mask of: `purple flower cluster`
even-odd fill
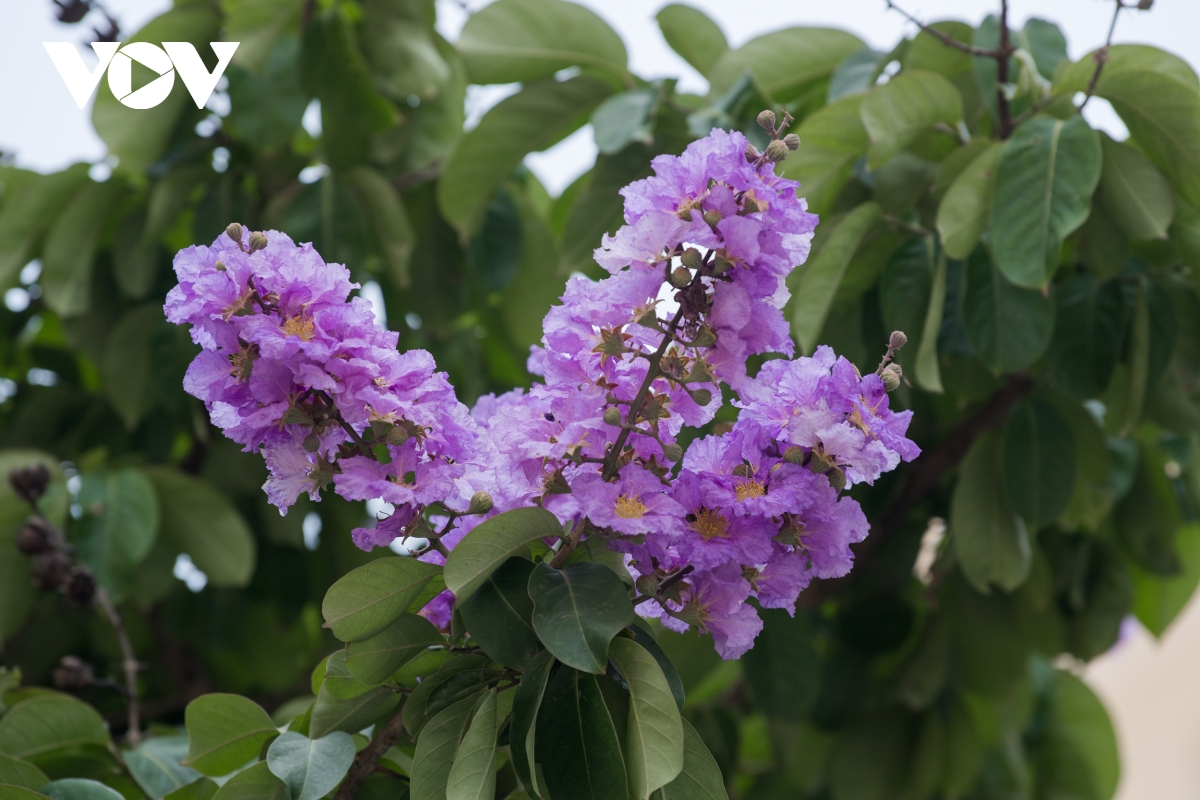
[[[332,483],[338,494],[353,501],[380,498],[396,506],[396,512],[373,529],[355,529],[354,542],[365,549],[392,541],[417,519],[423,506],[439,501],[454,510],[464,510],[485,477],[471,465],[487,443],[427,351],[397,352],[397,334],[377,327],[368,301],[349,295],[355,287],[345,266],[325,263],[311,245],[296,246],[286,235],[273,231],[249,234],[236,223],[210,247],[194,246],[178,252],[173,265],[180,283],[169,292],[164,310],[171,323],[191,325],[192,339],[203,348],[186,372],[185,390],[204,401],[213,423],[248,451],[262,451],[270,474],[264,491],[283,514],[303,492],[317,500],[320,489]]]

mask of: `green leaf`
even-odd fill
[[[937,123],[953,126],[963,117],[962,100],[954,84],[937,73],[922,71],[906,71],[868,92],[862,100],[861,118],[870,140],[868,155],[869,166],[875,170],[893,157],[906,149],[923,133]]]
[[[457,605],[471,636],[490,657],[508,667],[523,671],[541,648],[540,641],[532,626],[533,603],[527,591],[530,575],[535,568],[532,562],[524,558],[512,557],[507,560],[486,579],[468,598]]]
[[[1049,345],[1054,325],[1054,301],[1037,290],[1022,288],[1013,284],[993,263],[986,248],[980,246],[967,262],[965,274],[967,281],[963,304],[963,313],[967,337],[981,360],[996,372],[1001,373],[1024,369],[1041,357]]]
[[[135,749],[124,754],[125,765],[137,783],[151,800],[161,800],[166,795],[202,777],[195,769],[182,766],[182,762],[189,752],[189,740],[187,736],[168,736],[148,739]]]
[[[653,795],[651,800],[727,800],[728,796],[720,768],[694,727],[685,719],[682,721],[683,729],[684,761],[682,770],[676,778]]]
[[[760,609],[758,612],[763,621],[763,630],[755,641],[755,646],[741,658],[747,686],[756,707],[769,718],[787,721],[802,719],[810,713],[818,689],[817,678],[820,668],[820,657],[814,646],[814,635],[807,617],[802,614],[792,617],[784,609]]]
[[[370,685],[382,683],[398,669],[432,646],[445,644],[445,638],[426,618],[410,613],[404,613],[386,628],[369,638],[351,642],[346,648],[345,665],[351,675],[357,680]]]
[[[226,14],[225,24],[228,40],[241,42],[232,63],[256,73],[265,68],[269,70],[268,59],[281,35],[298,20],[304,5],[304,0],[235,0],[222,4]]]
[[[512,556],[517,554],[531,542],[539,539],[558,538],[562,535],[562,527],[554,515],[542,508],[528,507],[502,513],[483,522],[466,535],[451,552],[447,560],[445,571],[446,587],[453,592],[460,602],[469,597],[502,564]]]
[[[1153,47],[1141,45],[1118,45],[1107,48],[1105,67],[1095,87],[1095,93],[1109,101],[1129,130],[1132,140],[1172,182],[1179,193],[1194,205],[1200,205],[1200,102],[1195,71],[1182,59]],[[1053,86],[1056,92],[1085,91],[1094,71],[1093,53],[1082,58],[1063,73]]]
[[[1055,406],[1068,424],[1075,447],[1075,479],[1070,498],[1058,521],[1059,526],[1066,530],[1082,529],[1094,532],[1111,509],[1115,495],[1112,479],[1112,460],[1103,430],[1089,411],[1076,401],[1068,397],[1058,396],[1054,398]]]
[[[520,220],[521,249],[515,275],[504,291],[501,307],[506,328],[514,344],[524,347],[540,342],[542,335],[542,319],[559,297],[561,280],[558,271],[559,260],[554,235],[544,217],[538,213],[529,197],[513,197]]]
[[[106,397],[129,431],[133,431],[159,402],[161,393],[159,379],[161,365],[156,358],[154,344],[157,337],[170,330],[159,304],[155,303],[136,308],[126,313],[112,329],[104,344],[103,359],[100,364]]]
[[[462,137],[448,158],[438,184],[438,206],[445,218],[465,237],[475,232],[482,222],[484,213],[496,190],[528,153],[548,148],[584,124],[590,114],[613,91],[607,83],[592,76],[579,76],[566,81],[544,80],[528,84],[518,93],[500,102],[485,115],[477,127]],[[490,11],[513,1],[501,0],[473,16],[471,22],[475,22]]]
[[[355,743],[348,733],[337,731],[313,740],[296,732],[286,732],[273,741],[267,753],[266,762],[271,773],[286,784],[293,800],[317,800],[333,790],[341,781],[349,769],[355,757]]]
[[[1180,561],[1175,549],[1175,541],[1184,521],[1178,500],[1170,481],[1164,473],[1165,458],[1160,449],[1151,442],[1143,438],[1131,487],[1114,509],[1113,517],[1117,538],[1134,561],[1146,571],[1159,576],[1174,576],[1180,573]]]
[[[44,800],[47,796],[40,793],[21,786],[15,786],[0,784],[0,800]]]
[[[543,563],[536,566],[529,579],[528,593],[533,602],[532,625],[542,643],[563,663],[587,672],[602,674],[606,668],[609,644],[615,634],[632,622],[634,615],[624,585],[609,568],[593,562],[579,562],[558,570]]]
[[[498,726],[496,691],[492,689],[486,693],[474,712],[471,722],[458,748],[448,775],[445,792],[446,800],[492,800],[495,794],[497,781],[495,757],[497,745]]]
[[[435,673],[423,679],[405,702],[403,709],[405,729],[413,736],[418,735],[428,718],[435,715],[427,713],[429,702],[433,693],[459,673],[478,670],[486,666],[488,662],[487,657],[476,655],[458,655],[443,662]]]
[[[840,219],[829,231],[819,249],[809,259],[802,272],[798,269],[788,281],[793,288],[793,298],[789,315],[793,334],[798,341],[803,352],[810,354],[814,351],[838,288],[854,255],[866,235],[882,219],[882,209],[875,203],[867,201]]]
[[[1135,240],[1166,239],[1175,213],[1175,191],[1167,180],[1141,151],[1129,145],[1115,141],[1109,135],[1101,133],[1103,164],[1099,187],[1099,195],[1108,212],[1128,237]]]
[[[1161,638],[1191,598],[1200,580],[1200,524],[1192,523],[1179,528],[1176,540],[1176,548],[1182,568],[1178,574],[1167,577],[1149,574],[1139,569],[1134,569],[1134,583],[1135,589],[1134,612],[1141,623],[1157,637]]]
[[[784,162],[777,166],[777,172],[787,178],[800,181],[811,212],[824,215],[828,213],[851,175],[855,161],[866,152],[869,140],[860,115],[864,95],[856,94],[841,98],[821,108],[806,118],[795,131],[802,141],[802,146],[788,155]]]
[[[67,778],[53,781],[40,788],[40,793],[54,800],[124,800],[123,796],[114,789],[96,780],[77,778]]]
[[[0,754],[0,785],[13,785],[23,787],[35,791],[45,785],[49,780],[43,771],[32,764],[25,761]]]
[[[364,4],[364,17],[358,31],[362,39],[363,52],[370,64],[373,76],[384,93],[397,100],[405,100],[414,95],[422,99],[433,99],[453,78],[453,69],[441,53],[425,12],[419,5],[399,0],[372,0]]]
[[[407,610],[433,576],[441,572],[440,567],[407,557],[387,557],[372,561],[350,572],[334,583],[326,593],[322,606],[322,612],[327,625],[336,637],[344,641],[355,641],[368,638],[383,630]]]
[[[47,233],[42,256],[43,268],[40,281],[45,294],[45,301],[51,310],[63,317],[77,316],[87,312],[91,304],[92,263],[101,234],[114,206],[125,190],[118,179],[102,183],[88,183],[79,190],[65,207]]]
[[[536,787],[534,781],[537,772],[535,743],[537,717],[551,670],[556,662],[551,652],[543,650],[534,657],[516,690],[513,705],[509,739],[514,767],[523,785],[530,791],[543,797],[543,787]]]
[[[1055,519],[1066,508],[1074,488],[1076,465],[1076,445],[1069,425],[1053,406],[1041,400],[1022,399],[1012,407],[1004,430],[1003,457],[1005,481],[1011,503],[1029,526],[1035,529]]]
[[[937,219],[937,229],[947,255],[952,259],[965,260],[975,249],[990,217],[996,174],[1003,147],[1003,143],[993,143],[981,152],[959,175],[947,191],[939,207]]]
[[[1130,255],[1130,243],[1116,222],[1109,216],[1102,203],[1094,203],[1087,220],[1077,233],[1077,254],[1080,262],[1101,280],[1107,280],[1121,276]]]
[[[1028,532],[1024,523],[1012,507],[1005,494],[999,460],[999,436],[990,432],[977,440],[962,463],[951,501],[949,527],[956,555],[965,576],[978,591],[988,594],[993,583],[1010,592],[1023,583],[1031,570],[1032,556]]]
[[[1112,798],[1116,791],[1120,774],[1120,760],[1114,730],[1103,703],[1081,680],[1066,672],[1055,669],[1053,681],[1052,717],[1046,733],[1048,749],[1061,752],[1060,748],[1065,748],[1075,757],[1067,760],[1068,774],[1054,774],[1056,770],[1043,768],[1044,778],[1039,774],[1039,784],[1043,783],[1058,796],[1091,796],[1099,798]],[[1074,791],[1065,792],[1054,785],[1063,778]],[[1092,792],[1078,793],[1081,780]]]
[[[591,67],[615,76],[626,77],[627,52],[619,36],[598,16],[586,8],[559,0],[500,0],[471,15],[463,29],[456,44],[466,66],[471,83],[481,84],[525,82],[554,75],[558,71],[572,66]]]
[[[132,578],[132,570],[147,556],[157,537],[159,525],[159,507],[153,484],[136,467],[84,475],[78,499],[86,514],[74,528],[72,538],[81,559],[92,569],[101,585],[119,595],[119,590]]]
[[[211,778],[201,778],[188,784],[165,795],[165,800],[212,800],[220,787]]]
[[[153,467],[144,470],[157,488],[162,518],[161,536],[190,557],[197,567],[207,575],[211,586],[217,587],[246,586],[254,573],[256,557],[253,535],[241,515],[226,498],[208,483],[168,467]]]
[[[409,266],[415,243],[415,236],[400,198],[392,184],[376,169],[369,167],[356,167],[346,174],[347,180],[357,193],[370,221],[376,243],[386,265],[389,277],[401,288],[407,288],[410,283]]]
[[[101,80],[92,109],[92,126],[108,147],[109,153],[118,157],[122,171],[139,173],[166,153],[179,119],[190,106],[194,110],[193,102],[181,81],[177,79],[168,97],[158,106],[148,109],[135,109],[124,106],[114,97],[107,81]],[[216,5],[205,3],[188,3],[179,5],[151,20],[133,36],[123,37],[123,43],[148,42],[158,45],[162,42],[190,42],[204,59],[212,56],[209,42],[221,40],[218,35],[222,23],[220,10]]]
[[[288,786],[271,772],[267,763],[263,761],[237,773],[217,791],[211,800],[292,800]]]
[[[310,98],[301,85],[301,42],[295,34],[288,31],[273,42],[261,70],[252,70],[237,63],[249,43],[244,39],[235,54],[234,63],[227,71],[231,111],[224,124],[234,129],[255,150],[273,152],[288,144],[299,128]],[[244,2],[237,5],[244,7],[253,4]],[[281,0],[294,5],[294,0]]]
[[[829,80],[826,101],[828,105],[845,96],[865,92],[871,88],[877,75],[880,59],[886,55],[867,47],[843,58]]]
[[[93,185],[88,176],[88,164],[77,164],[59,172],[48,175],[36,175],[15,188],[0,208],[0,286],[8,287],[14,284],[18,273],[34,255],[38,243],[66,205],[83,187]]]
[[[814,27],[793,27],[769,33],[752,39],[737,49],[727,50],[713,68],[710,75],[710,98],[717,98],[727,93],[748,69],[753,75],[757,84],[771,101],[785,103],[797,98],[808,84],[832,74],[842,60],[866,45],[856,36],[840,30]]]
[[[590,116],[595,142],[600,153],[609,155],[617,153],[634,141],[649,145],[654,140],[654,116],[659,95],[658,90],[652,87],[624,92],[610,97],[601,103]]]
[[[1064,238],[1082,225],[1089,213],[1090,200],[1100,178],[1101,152],[1098,136],[1081,116],[1073,116],[1065,121],[1038,115],[1022,124],[1003,146],[997,171],[991,215],[993,253],[1000,271],[1013,283],[1026,287],[1040,287],[1049,282],[1057,267]]]
[[[1053,23],[1036,18],[1030,18],[1014,38],[1017,46],[1023,48],[1032,55],[1039,73],[1046,79],[1053,79],[1060,64],[1067,59],[1067,44],[1064,35],[1059,27]]]
[[[667,679],[653,656],[633,640],[619,637],[611,642],[611,658],[628,686],[630,697],[628,722],[623,749],[631,796],[642,798],[674,780],[682,771],[684,758],[682,721]]]
[[[617,734],[594,675],[588,674],[563,665],[553,672],[546,687],[537,717],[536,734],[536,752],[549,795],[557,800],[628,800],[627,777]]]
[[[335,697],[323,686],[319,692],[311,713],[309,735],[319,738],[336,731],[357,732],[367,727],[383,716],[396,709],[402,698],[400,694],[388,687],[379,687],[352,698],[343,700]]]
[[[1059,386],[1079,398],[1099,397],[1108,386],[1119,356],[1126,319],[1126,308],[1120,282],[1113,280],[1102,282],[1087,274],[1077,274],[1056,286],[1055,327],[1048,358],[1055,380]]]
[[[0,720],[0,754],[29,761],[36,765],[55,751],[85,745],[108,746],[109,735],[103,720],[92,707],[68,695],[52,692],[37,694],[13,704]]]
[[[265,743],[277,734],[277,729],[265,711],[251,700],[234,694],[207,694],[189,703],[185,711],[185,723],[189,738],[186,765],[203,774],[213,777],[223,776],[244,765],[258,754]]]
[[[969,54],[946,44],[929,32],[923,30],[918,33],[905,50],[901,59],[904,71],[928,71],[942,75],[953,83],[962,98],[965,122],[972,128],[986,108],[984,104],[974,66],[974,58]],[[974,29],[965,23],[954,21],[941,21],[930,24],[930,28],[959,42],[966,44],[972,44]]]
[[[651,634],[639,624],[633,624],[628,629],[635,641],[651,654],[662,670],[678,709],[682,713],[685,703],[685,688],[678,670]]]
[[[662,8],[655,17],[661,32],[668,45],[701,75],[707,78],[720,59],[729,48],[726,38],[719,25],[701,11],[690,6],[673,3]]]
[[[312,690],[314,694],[319,694],[323,683],[330,695],[339,700],[348,700],[361,696],[390,676],[391,672],[382,680],[371,683],[366,683],[353,677],[347,665],[347,648],[337,651],[329,656],[312,674]]]
[[[447,783],[461,742],[467,733],[480,698],[470,696],[439,712],[422,730],[417,742],[411,771],[410,800],[447,800]]]
[[[929,301],[924,320],[921,337],[917,351],[915,377],[917,385],[926,391],[939,393],[943,392],[937,346],[945,305],[947,278],[947,260],[944,252],[939,254],[931,288]]]

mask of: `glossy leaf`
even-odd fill
[[[951,259],[965,260],[974,250],[989,221],[995,179],[1003,145],[999,143],[994,143],[981,152],[959,175],[947,191],[939,207],[937,221],[937,228],[946,253]]]
[[[405,613],[383,630],[369,638],[352,642],[346,647],[345,665],[355,679],[371,685],[382,683],[398,669],[422,653],[431,646],[444,644],[445,640],[441,633],[426,619],[415,614]]]
[[[552,654],[566,665],[597,674],[605,672],[609,644],[614,636],[633,621],[633,610],[623,584],[610,569],[594,562],[579,562],[558,570],[544,564],[537,565],[529,578],[528,593],[533,602],[532,625],[541,641]]]
[[[515,692],[510,726],[509,739],[514,767],[524,786],[539,796],[544,796],[541,787],[534,786],[537,771],[535,741],[537,717],[551,670],[557,662],[549,651],[543,650],[534,657]]]
[[[948,80],[937,73],[921,71],[906,71],[867,93],[862,102],[861,119],[871,142],[868,154],[869,164],[873,170],[910,146],[919,135],[938,123],[953,126],[963,117],[962,100],[955,86]]]
[[[123,796],[112,788],[96,780],[80,778],[66,778],[53,781],[40,788],[40,793],[54,800],[122,800]]]
[[[13,704],[0,720],[0,754],[38,764],[41,759],[54,751],[86,745],[106,746],[109,742],[109,735],[102,719],[92,707],[73,697],[55,692],[37,694]]]
[[[982,361],[998,373],[1024,369],[1041,357],[1049,345],[1054,325],[1054,301],[1037,290],[1023,288],[1013,284],[992,262],[986,249],[981,247],[971,257],[966,266],[967,284],[964,297],[963,312],[967,337]]]
[[[293,800],[317,800],[336,787],[349,769],[355,755],[354,741],[348,733],[337,731],[313,740],[296,732],[286,732],[273,741],[267,753],[266,760],[270,772],[286,784]]]
[[[358,697],[372,689],[375,684],[369,684],[354,678],[346,664],[347,650],[343,649],[332,654],[314,670],[312,677],[312,689],[314,694],[319,694],[323,685],[333,697],[339,700],[348,700]]]
[[[461,601],[469,597],[502,564],[535,540],[557,538],[562,535],[562,527],[555,516],[542,508],[531,507],[516,509],[490,518],[473,529],[455,546],[447,560],[445,572],[446,586]]]
[[[617,733],[594,676],[562,664],[550,676],[537,717],[536,734],[536,752],[549,795],[557,800],[624,800],[628,799],[627,777]]]
[[[633,142],[652,144],[654,136],[654,113],[659,93],[654,87],[630,91],[611,96],[600,104],[590,117],[596,144],[600,152],[609,155],[617,153]]]
[[[447,784],[461,741],[469,729],[479,698],[471,697],[460,701],[442,711],[428,722],[418,739],[411,772],[410,795],[411,800],[447,800]]]
[[[685,688],[678,670],[651,634],[637,623],[628,628],[633,637],[633,640],[643,647],[655,660],[663,672],[677,707],[680,712],[684,710],[685,700]]]
[[[322,606],[322,613],[333,634],[343,641],[356,641],[368,638],[380,632],[403,614],[433,576],[441,572],[440,567],[406,557],[388,557],[372,561],[348,573],[332,585],[325,595]]]
[[[489,690],[474,711],[470,724],[460,743],[448,776],[445,791],[446,800],[491,800],[495,796],[497,779],[495,759],[499,721],[497,717],[497,702],[495,690]]]
[[[529,577],[535,568],[533,563],[523,558],[512,557],[508,559],[485,580],[473,594],[458,605],[471,636],[490,657],[504,665],[519,670],[525,670],[534,656],[542,648],[531,622],[533,603],[528,594]]]
[[[701,11],[690,6],[673,2],[659,10],[655,17],[661,32],[668,45],[703,76],[708,77],[714,67],[728,49],[728,42],[719,25]]]
[[[271,772],[267,761],[261,761],[239,772],[219,788],[211,800],[292,800],[288,786]]]
[[[189,703],[185,711],[185,722],[190,739],[185,764],[203,774],[213,777],[223,776],[242,766],[259,753],[263,745],[277,733],[276,727],[263,709],[247,698],[231,694],[206,694]]]
[[[49,780],[43,771],[31,763],[4,755],[0,755],[0,785],[13,785],[36,791],[46,784]]]
[[[1051,404],[1035,399],[1018,401],[1011,410],[1004,432],[1003,455],[1005,481],[1011,503],[1030,527],[1037,528],[1056,518],[1066,507],[1071,497],[1075,482],[1076,462],[1076,445],[1069,425]]]
[[[189,555],[197,567],[208,576],[209,584],[217,587],[246,586],[254,572],[256,556],[254,539],[244,519],[228,500],[208,483],[166,466],[145,469],[157,489],[162,519],[161,536],[171,544]]]
[[[137,783],[151,800],[161,800],[166,795],[201,778],[200,772],[181,765],[188,753],[189,743],[187,736],[169,736],[148,739],[135,749],[124,754],[126,766]]]
[[[710,97],[718,97],[726,93],[740,78],[745,70],[750,70],[762,90],[775,102],[787,102],[799,96],[806,84],[830,75],[844,58],[866,46],[858,37],[840,30],[812,27],[794,27],[768,33],[750,40],[738,48],[727,51],[714,66],[710,75]]]
[[[684,757],[682,720],[666,678],[654,657],[632,639],[616,637],[611,644],[611,658],[628,686],[630,698],[627,728],[623,744],[624,757],[631,797],[646,798],[652,792],[674,780],[682,770]]]
[[[309,735],[320,738],[337,731],[356,732],[367,727],[384,715],[396,709],[401,699],[400,694],[388,687],[379,687],[352,698],[343,700],[335,697],[323,686],[312,709]]]
[[[885,55],[868,47],[848,55],[842,60],[830,78],[827,93],[827,103],[831,104],[844,96],[857,94],[869,90],[874,83],[880,60]]]
[[[1098,136],[1079,115],[1065,121],[1039,115],[1022,124],[1003,146],[997,170],[991,213],[992,247],[997,266],[1008,279],[1018,286],[1041,287],[1049,281],[1057,267],[1064,238],[1082,225],[1088,215],[1091,197],[1100,178],[1101,152]]]
[[[466,65],[470,81],[477,84],[526,82],[551,76],[563,69],[573,66],[593,68],[618,76],[626,75],[627,54],[622,40],[599,16],[582,6],[557,0],[500,0],[471,15],[459,36],[456,46]]]
[[[1000,463],[999,437],[993,433],[978,439],[962,463],[951,501],[949,528],[958,561],[966,577],[979,592],[988,593],[994,584],[1009,592],[1024,582],[1030,571],[1032,556],[1027,528],[1006,497]]]
[[[842,98],[821,108],[803,120],[795,131],[802,141],[802,146],[790,154],[777,168],[777,172],[790,179],[800,181],[810,210],[815,214],[827,214],[852,174],[854,164],[866,151],[869,141],[860,113],[864,97],[857,94]]]
[[[727,795],[721,770],[716,761],[695,729],[688,721],[682,719],[683,731],[684,759],[683,767],[678,777],[652,795],[652,800],[727,800]]]
[[[1111,216],[1131,240],[1166,239],[1175,213],[1175,193],[1169,182],[1143,153],[1130,145],[1115,141],[1106,134],[1101,134],[1103,161],[1099,190],[1099,196]]]
[[[411,735],[417,735],[425,724],[434,714],[428,712],[428,704],[434,692],[456,675],[466,672],[479,670],[487,666],[488,660],[484,655],[456,655],[443,663],[434,674],[425,678],[406,700],[403,709],[405,728]]]

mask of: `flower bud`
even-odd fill
[[[250,234],[249,244],[249,248],[248,252],[252,254],[267,247],[269,243],[265,234],[261,232],[254,232]]]
[[[681,289],[688,285],[692,279],[692,275],[689,269],[681,266],[672,271],[670,275],[670,283],[676,288]]]
[[[886,391],[891,393],[900,387],[902,376],[902,369],[899,364],[893,363],[887,366],[880,375]]]
[[[752,162],[756,161],[760,156],[760,152],[752,143],[747,143],[744,153],[747,161]]]
[[[687,248],[681,256],[681,264],[691,270],[699,270],[703,265],[703,259],[698,250],[694,248]]]
[[[620,426],[622,423],[622,415],[620,409],[615,407],[608,407],[605,411],[603,417],[606,424],[613,426]]]
[[[691,343],[694,347],[710,347],[716,344],[717,339],[715,333],[707,325],[703,325],[700,329],[695,338]]]
[[[799,137],[796,133],[792,133],[785,136],[782,140],[789,151],[793,151],[797,150],[801,142]]]
[[[901,349],[908,341],[907,336],[901,331],[897,330],[892,332],[889,339],[888,347],[893,351]]]
[[[792,445],[787,447],[783,454],[784,460],[789,463],[798,465],[803,463],[805,456],[804,450],[800,447]]]
[[[712,401],[712,394],[710,390],[701,388],[690,393],[692,399],[698,406],[705,407]]]
[[[666,460],[676,462],[680,460],[683,456],[683,448],[677,443],[669,443],[664,445],[663,446],[663,455]]]
[[[840,468],[835,466],[830,469],[825,473],[829,481],[830,485],[834,488],[836,492],[840,492],[845,489],[847,481],[844,471]]]
[[[244,230],[241,224],[235,222],[228,225],[225,232],[228,237],[240,246],[241,246]]]
[[[15,543],[19,551],[27,555],[34,555],[47,552],[54,547],[52,531],[48,523],[40,517],[31,517],[26,522],[15,537]]]
[[[766,161],[773,163],[777,163],[785,159],[789,152],[789,148],[780,140],[773,140],[768,146],[766,152]]]
[[[718,256],[713,259],[711,270],[712,274],[717,275],[725,274],[731,267],[733,262],[720,256]]]
[[[320,449],[321,443],[320,437],[314,432],[307,434],[302,444],[304,450],[309,453],[315,453]]]
[[[38,463],[26,467],[14,469],[9,472],[9,482],[16,494],[28,503],[32,504],[44,494],[51,477],[48,468],[43,464]]]
[[[645,596],[654,596],[657,592],[659,582],[657,574],[652,574],[641,575],[635,580],[635,585],[639,593]]]
[[[711,210],[704,212],[703,217],[704,220],[710,227],[715,228],[717,224],[721,221],[722,215],[717,210]]]
[[[494,504],[491,495],[485,491],[477,491],[471,498],[467,512],[468,515],[485,514],[492,510]]]
[[[90,665],[73,655],[68,655],[61,658],[58,666],[53,670],[53,681],[57,689],[67,691],[78,691],[91,685],[96,678]]]
[[[762,128],[769,133],[774,133],[776,118],[773,111],[768,109],[761,111],[757,117],[757,124]]]
[[[86,605],[91,603],[97,588],[96,581],[90,570],[83,567],[76,567],[72,572],[63,587],[69,600],[79,605]]]
[[[215,264],[215,270],[223,272],[228,270],[225,265],[222,261],[218,260]]]

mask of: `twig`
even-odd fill
[[[1096,63],[1096,67],[1089,81],[1084,99],[1077,108],[1077,112],[1081,113],[1094,94],[1104,67],[1108,60],[1108,52],[1111,47],[1116,25],[1121,12],[1126,6],[1123,0],[1115,0],[1115,7],[1106,39],[1105,44],[1093,54],[1093,59]]]
[[[917,25],[919,29],[941,41],[945,45],[976,56],[997,58],[1000,54],[997,49],[984,48],[960,42],[952,37],[921,22],[913,16],[890,0],[886,0],[887,7],[899,13],[911,22]]]
[[[999,45],[997,49],[997,106],[999,121],[998,139],[1005,140],[1012,134],[1013,126],[1011,108],[1003,86],[1009,82],[1009,55],[1013,52],[1009,37],[1008,14],[1008,0],[1002,0],[999,24]]]
[[[128,719],[126,739],[130,747],[135,747],[141,742],[140,723],[140,708],[137,684],[137,677],[139,666],[135,653],[120,615],[109,599],[106,592],[102,587],[98,587],[94,596],[96,604],[102,608],[114,630],[122,653],[122,665],[125,677],[125,689],[128,699]]]
[[[347,774],[335,796],[335,800],[353,800],[359,791],[364,781],[378,769],[378,762],[404,731],[403,714],[398,711],[372,741],[361,751],[356,756]]]

